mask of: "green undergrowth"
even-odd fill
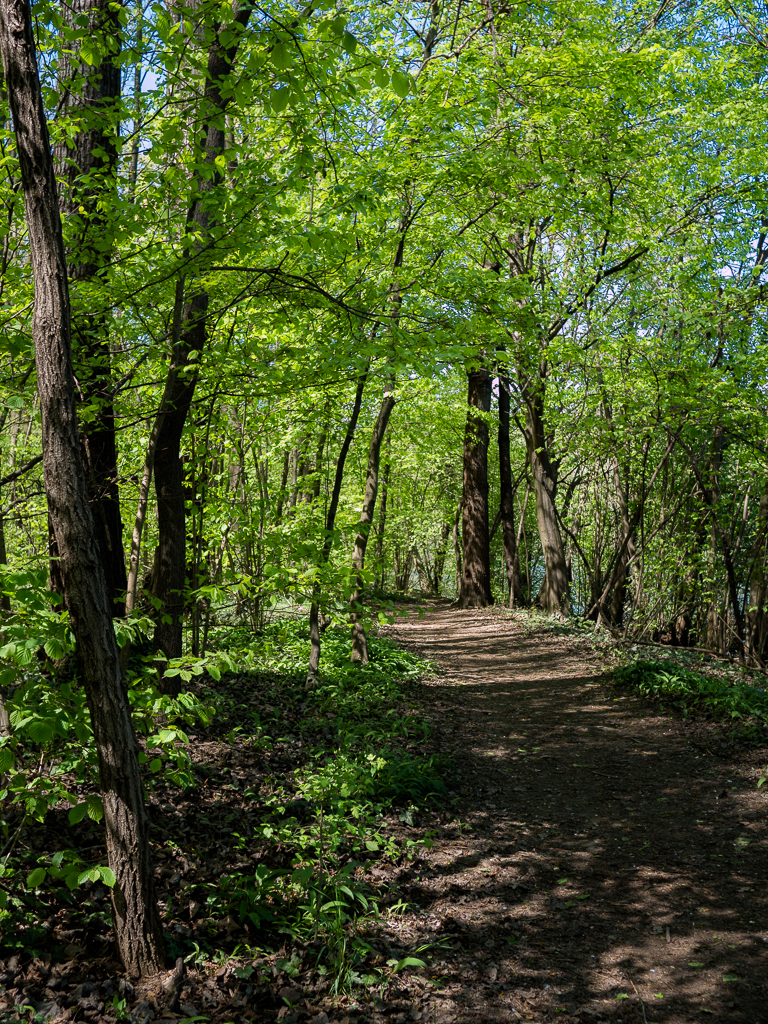
[[[256,634],[244,629],[219,630],[213,637],[215,651],[201,666],[188,659],[181,669],[187,689],[175,703],[160,695],[150,674],[136,670],[131,680],[133,714],[142,743],[143,772],[155,829],[154,839],[169,956],[206,964],[234,956],[243,970],[266,963],[290,977],[323,979],[336,990],[378,983],[392,972],[421,963],[409,950],[383,958],[365,937],[376,917],[403,909],[396,891],[373,882],[368,868],[376,861],[396,862],[417,856],[430,837],[415,827],[422,809],[448,800],[444,779],[448,767],[430,750],[428,725],[408,707],[412,689],[429,665],[382,638],[369,637],[370,665],[351,665],[349,629],[331,627],[323,636],[322,670],[315,690],[304,690],[310,643],[304,623],[282,620]],[[5,837],[0,873],[0,930],[14,925],[13,948],[31,955],[66,960],[67,952],[41,923],[61,917],[84,955],[103,955],[108,938],[110,874],[105,864],[90,731],[82,692],[75,677],[60,682],[51,666],[41,672],[32,661],[20,667],[12,697],[15,731],[8,758],[2,827]],[[181,875],[185,898],[179,902],[171,881]],[[201,907],[190,926],[189,901]],[[217,665],[235,666],[220,675]]]
[[[412,825],[421,808],[447,799],[443,763],[424,749],[430,735],[426,723],[407,709],[408,689],[429,668],[424,661],[375,636],[369,639],[370,664],[364,667],[349,664],[350,640],[347,629],[330,629],[324,634],[322,670],[316,690],[303,689],[310,644],[302,623],[284,622],[271,625],[255,641],[243,633],[227,635],[228,650],[252,674],[238,678],[238,686],[252,694],[250,730],[237,723],[242,706],[237,697],[226,696],[220,721],[221,729],[234,728],[266,756],[287,758],[285,769],[265,777],[262,794],[244,793],[262,804],[252,836],[240,832],[234,839],[244,853],[256,842],[263,851],[263,861],[254,873],[232,873],[221,878],[215,912],[229,914],[268,941],[270,935],[288,935],[305,949],[300,968],[331,976],[335,989],[379,982],[386,973],[422,963],[410,956],[382,959],[365,938],[366,922],[383,913],[396,913],[402,906],[394,892],[372,886],[366,871],[374,860],[396,861],[415,856],[430,837],[406,838],[394,835],[387,824],[394,820]]]
[[[670,661],[653,661],[639,660],[614,671],[613,678],[616,685],[631,688],[685,714],[694,709],[722,720],[752,719],[768,724],[768,692],[760,687],[741,682],[732,682],[722,678],[708,676]]]

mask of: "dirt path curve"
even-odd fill
[[[458,817],[471,828],[441,823],[428,857],[400,881],[407,897],[421,907],[415,934],[454,947],[432,953],[431,973],[445,985],[440,990],[427,986],[407,1015],[388,1006],[389,1020],[467,1021],[691,1022],[768,1023],[768,838],[765,791],[756,789],[756,766],[766,752],[711,748],[690,724],[670,718],[637,697],[620,695],[599,678],[604,666],[588,642],[518,619],[487,612],[461,612],[445,607],[400,621],[385,632],[400,644],[437,662],[440,670],[427,687],[424,710],[436,726],[439,748],[457,764]],[[401,925],[405,939],[415,926],[406,918]]]

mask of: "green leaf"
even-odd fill
[[[89,798],[87,812],[90,819],[96,822],[100,822],[103,817],[103,804],[101,799],[97,797]]]
[[[88,811],[88,803],[81,803],[70,809],[68,816],[69,824],[74,825],[82,821]]]
[[[277,42],[273,48],[270,56],[272,62],[277,69],[281,71],[287,71],[292,62],[289,49],[283,42]]]
[[[54,734],[54,730],[52,724],[48,721],[38,719],[29,723],[28,732],[31,738],[34,742],[42,745],[49,742],[52,738]]]
[[[688,966],[696,968],[700,968],[705,966],[704,962],[690,961],[692,962],[688,962]]]
[[[47,656],[53,660],[61,658],[64,653],[64,648],[60,641],[56,638],[49,638],[44,645],[44,649]]]
[[[342,47],[349,55],[354,54],[357,47],[357,40],[353,34],[345,30],[342,37]]]
[[[425,962],[415,957],[407,957],[397,962],[393,969],[396,973],[406,967],[419,967],[423,968],[427,966]]]
[[[721,979],[725,982],[737,982],[740,980],[738,976],[731,974],[724,974]]]
[[[287,88],[282,88],[272,92],[271,97],[271,104],[273,109],[277,112],[282,112],[288,105],[290,94],[290,90]]]
[[[385,88],[389,85],[390,77],[387,71],[382,68],[377,68],[374,75],[375,85],[380,88]]]
[[[397,71],[392,73],[391,82],[394,92],[401,98],[405,98],[409,92],[410,86],[410,80],[408,76]]]
[[[93,66],[98,59],[99,55],[98,47],[93,37],[86,35],[80,39],[80,58],[87,64]]]
[[[13,751],[7,746],[0,748],[0,773],[4,773],[10,770],[14,763],[15,759]]]
[[[151,772],[156,773],[160,771],[162,767],[162,760],[159,758],[155,758],[149,762],[149,767]]]
[[[44,880],[46,876],[46,872],[45,868],[39,867],[29,873],[26,882],[28,888],[38,888]]]

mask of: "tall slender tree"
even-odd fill
[[[53,162],[37,66],[30,8],[27,0],[2,0],[0,7],[0,48],[19,158],[26,210],[34,288],[33,332],[42,428],[43,469],[48,508],[59,554],[65,602],[76,639],[97,751],[109,863],[115,877],[113,896],[114,922],[118,948],[127,972],[137,976],[157,973],[165,965],[162,931],[154,893],[146,813],[138,759],[138,746],[131,718],[125,679],[120,663],[90,497],[80,451],[70,331],[70,306],[65,256]]]

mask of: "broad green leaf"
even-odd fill
[[[29,873],[26,880],[27,887],[32,889],[40,886],[45,879],[46,875],[46,868],[38,867]]]
[[[273,48],[270,56],[272,62],[279,71],[285,71],[291,66],[291,54],[288,46],[281,42],[277,42]]]
[[[95,797],[89,799],[87,811],[89,818],[96,822],[100,822],[103,817],[103,804],[101,798]]]
[[[271,92],[271,105],[276,112],[282,112],[288,105],[290,94],[290,90],[287,88],[282,88]]]
[[[407,97],[410,87],[410,80],[408,76],[397,71],[393,71],[391,78],[391,82],[394,92],[401,98]]]
[[[69,824],[72,825],[78,824],[86,815],[88,811],[88,803],[83,802],[70,809],[68,816]]]

